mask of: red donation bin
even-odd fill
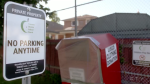
[[[59,61],[62,84],[80,84],[84,83],[91,84],[121,84],[120,62],[119,56],[118,43],[117,39],[112,36],[112,35],[108,33],[109,34],[99,34],[80,36],[71,38],[67,38],[60,41],[56,47],[56,48],[58,51]]]

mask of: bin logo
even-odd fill
[[[35,25],[29,22],[29,17],[26,22],[25,20],[21,22],[21,28],[24,33],[33,33]]]
[[[146,50],[146,47],[142,46],[139,46],[139,50],[144,51]]]
[[[144,61],[146,57],[144,55],[140,55],[139,58],[139,59]]]

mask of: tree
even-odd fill
[[[44,1],[46,5],[48,2],[48,0],[12,0],[11,1],[16,2],[22,4],[26,3],[27,4],[32,4],[32,6],[43,10],[46,12],[46,16],[47,16],[54,22],[59,22],[60,20],[57,16],[56,12],[50,12],[50,9],[45,7],[38,2],[43,1]],[[4,6],[7,1],[9,1],[11,0],[4,0],[0,0],[0,46],[2,46],[3,42],[3,30],[4,16]]]
[[[57,15],[56,11],[55,11],[51,13],[49,17],[50,18],[52,22],[59,22],[60,20],[59,16],[58,18]]]

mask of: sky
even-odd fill
[[[148,13],[146,14],[150,15],[150,0],[103,0],[101,1],[100,1],[93,3],[85,5],[78,7],[77,8],[77,16],[81,16],[86,14],[95,16],[100,17],[114,13],[137,13],[139,11],[141,13]],[[50,8],[51,11],[54,11],[66,8],[71,7],[75,5],[75,0],[50,0],[48,2],[48,4],[46,4],[43,2],[40,3],[42,4],[46,7]],[[65,10],[61,11],[58,11],[57,14],[61,21],[60,20],[60,24],[64,25],[64,22],[62,20],[70,18],[75,17],[75,9],[73,8]],[[77,1],[77,5],[93,1],[97,1],[95,0],[76,0]],[[50,21],[50,19],[48,18],[46,19]]]

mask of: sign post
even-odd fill
[[[45,68],[45,61],[46,41],[45,37],[46,31],[45,25],[46,27],[46,16],[44,11],[39,9],[24,5],[12,2],[8,2],[5,4],[4,19],[4,43],[3,41],[4,46],[3,51],[4,49],[3,56],[3,76],[5,80],[9,81],[22,78],[26,78],[26,80],[30,80],[31,79],[30,77],[34,75],[41,74],[44,72]],[[29,84],[28,82],[25,84]]]
[[[132,60],[132,64],[136,66],[141,66],[150,67],[150,41],[133,41],[133,50],[132,54],[133,54]]]
[[[25,77],[27,78],[22,78],[22,84],[31,84],[31,77]]]

